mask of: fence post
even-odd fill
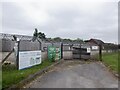
[[[18,45],[17,46],[18,50],[17,48],[17,57],[16,57],[17,69],[19,69],[19,53],[20,41],[17,41]]]
[[[102,44],[99,44],[99,60],[102,61]]]
[[[63,43],[61,43],[61,59],[63,59]]]
[[[81,53],[82,51],[81,46],[81,42],[80,45],[80,60],[81,58]]]

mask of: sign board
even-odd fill
[[[87,48],[87,53],[90,53],[91,51],[91,49],[89,48]]]
[[[38,51],[20,51],[19,54],[19,70],[22,69],[30,67],[36,65],[41,64],[41,51],[40,50]]]
[[[53,59],[58,60],[62,59],[61,58],[61,49],[59,48],[57,48],[53,46],[48,46],[48,59],[52,61]]]
[[[56,48],[53,46],[48,46],[48,59],[52,61],[55,57],[56,52]]]
[[[97,50],[98,48],[98,46],[92,46],[92,50]]]
[[[56,55],[55,60],[60,60],[61,58],[61,48],[56,48]]]

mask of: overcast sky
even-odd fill
[[[41,0],[37,1],[15,2],[16,1],[11,2],[7,2],[7,0],[5,0],[2,4],[2,33],[20,34],[27,35],[32,35],[34,31],[34,28],[36,28],[40,31],[45,33],[47,38],[48,37],[54,37],[69,38],[73,39],[80,38],[86,40],[86,39],[95,38],[100,39],[106,42],[110,42],[117,43],[118,41],[118,4],[117,0],[92,0],[91,2],[86,0],[85,1],[79,0]]]

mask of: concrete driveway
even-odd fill
[[[25,86],[25,88],[118,88],[118,82],[117,78],[112,75],[105,67],[104,65],[103,65],[99,62],[91,62],[87,63],[83,61],[84,62],[76,61],[75,62],[69,61],[65,61],[65,62],[55,67],[54,69],[47,73],[37,78],[36,80]]]

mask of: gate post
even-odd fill
[[[99,44],[99,58],[101,62],[102,60],[102,44]]]
[[[81,58],[81,53],[82,51],[81,46],[81,42],[80,45],[80,60]]]
[[[61,43],[61,59],[63,59],[63,43]]]
[[[17,46],[18,50],[17,48],[17,55],[16,59],[17,65],[17,69],[19,69],[19,52],[20,42],[21,41],[17,40],[18,45]]]

